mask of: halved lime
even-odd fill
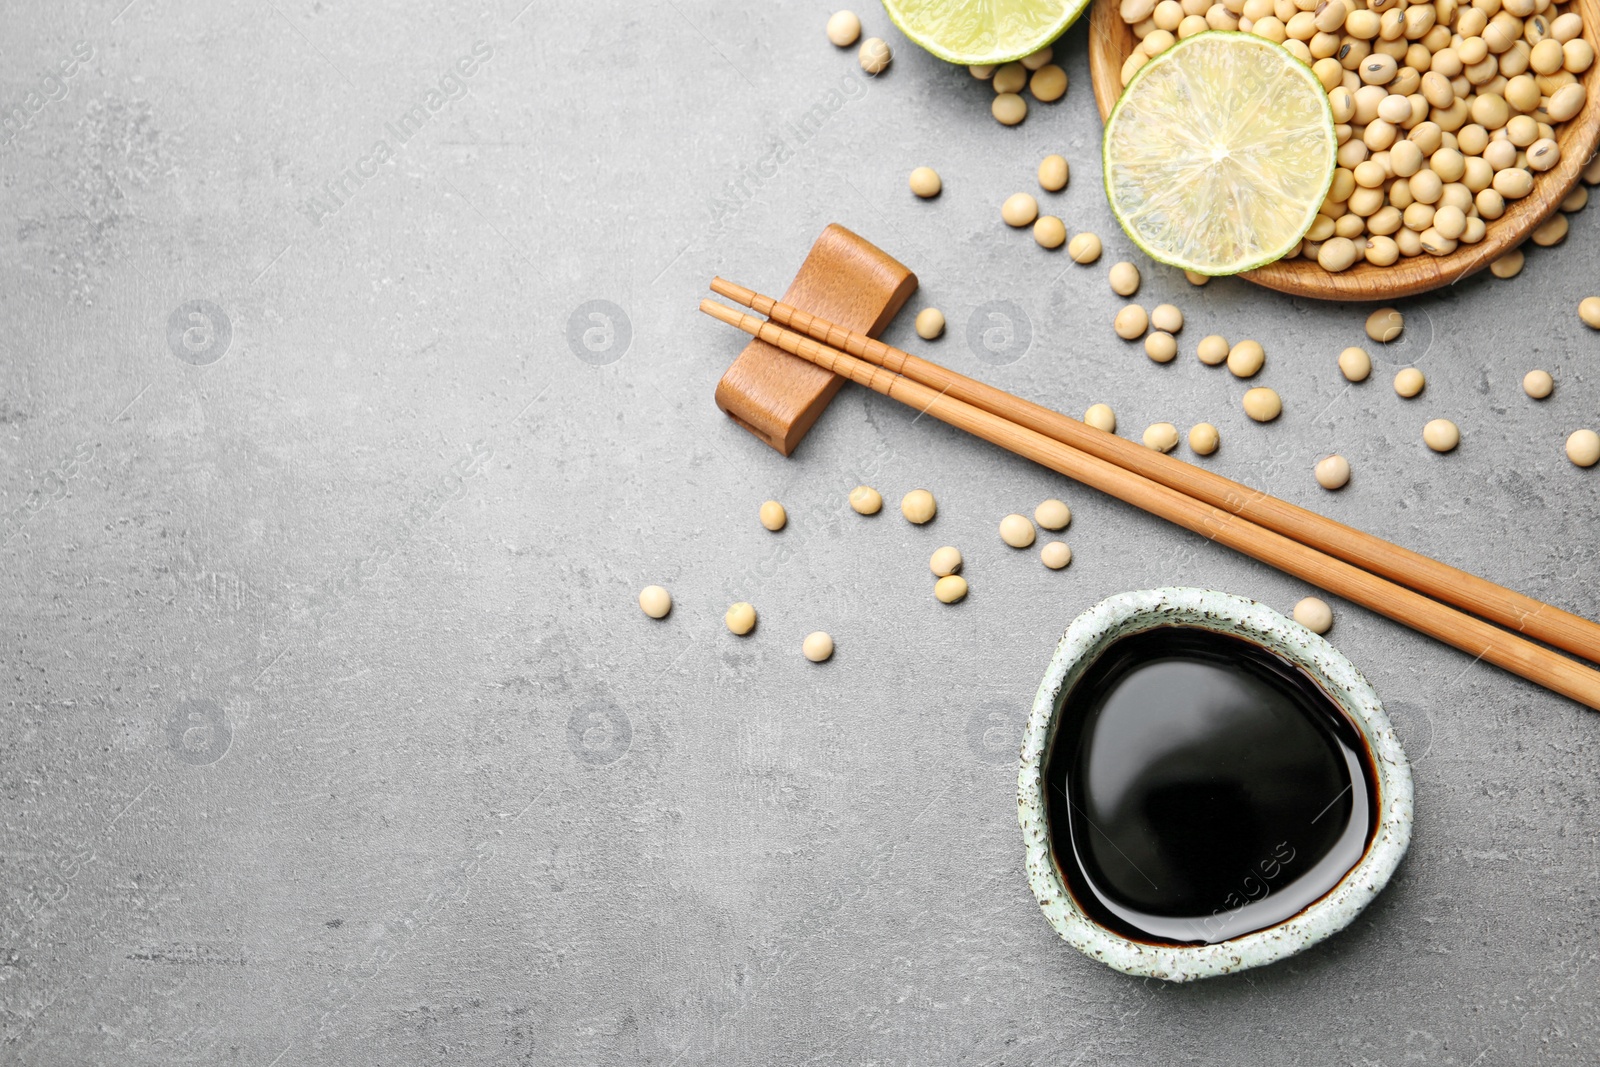
[[[916,43],[942,60],[965,65],[993,65],[1023,58],[1054,42],[1087,7],[1089,0],[884,0],[884,8],[897,27]]]
[[[1336,167],[1337,136],[1327,93],[1312,70],[1281,46],[1252,34],[1213,30],[1185,38],[1141,67],[1127,84],[1105,125],[1102,169],[1112,212],[1133,242],[1157,261],[1205,275],[1226,275],[1261,267],[1291,252],[1309,229],[1327,195]]]

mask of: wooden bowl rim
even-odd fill
[[[1388,268],[1361,262],[1342,273],[1329,273],[1315,262],[1301,258],[1280,261],[1237,276],[1274,290],[1315,299],[1350,301],[1388,301],[1429,291],[1461,280],[1521,245],[1538,225],[1551,216],[1578,181],[1582,169],[1595,154],[1600,135],[1600,62],[1598,58],[1579,80],[1586,88],[1586,103],[1579,116],[1556,131],[1563,157],[1556,167],[1536,177],[1533,193],[1509,204],[1503,217],[1489,224],[1485,240],[1438,258],[1426,254],[1403,259]],[[1097,106],[1103,123],[1121,92],[1120,69],[1135,40],[1130,27],[1120,19],[1119,0],[1094,0],[1090,12],[1089,59]],[[1600,0],[1575,0],[1584,20],[1583,38],[1600,54]]]

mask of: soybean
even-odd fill
[[[1012,62],[1003,65],[997,69],[993,76],[992,84],[996,94],[1019,94],[1026,84],[1028,74],[1027,69],[1017,62]]]
[[[671,596],[664,587],[657,585],[650,585],[641,590],[638,599],[641,610],[652,619],[662,619],[670,612],[672,605]]]
[[[1522,378],[1522,386],[1526,394],[1531,398],[1541,400],[1547,398],[1553,390],[1553,377],[1545,370],[1531,370]]]
[[[1316,597],[1306,597],[1296,603],[1292,611],[1293,620],[1318,635],[1327,633],[1333,623],[1333,617],[1331,609],[1327,603]]]
[[[1140,274],[1136,266],[1130,262],[1122,261],[1112,266],[1108,275],[1110,285],[1114,293],[1121,296],[1131,296],[1138,290],[1140,283]]]
[[[1230,347],[1225,338],[1219,335],[1210,335],[1200,340],[1197,351],[1197,356],[1202,363],[1209,366],[1215,366],[1225,362],[1229,355]]]
[[[1086,410],[1082,421],[1087,425],[1108,433],[1114,433],[1116,428],[1116,419],[1113,410],[1107,405],[1103,403],[1097,403],[1092,405]]]
[[[1343,376],[1350,382],[1364,381],[1371,374],[1372,364],[1370,355],[1362,348],[1351,346],[1342,351],[1338,359],[1338,366]]]
[[[1137,304],[1129,304],[1119,311],[1114,320],[1114,329],[1118,336],[1126,340],[1133,340],[1143,335],[1148,327],[1148,316],[1143,307]]]
[[[942,312],[936,308],[929,307],[922,310],[917,314],[914,324],[916,333],[924,340],[936,339],[942,335],[946,326],[946,319]]]
[[[1040,68],[1033,73],[1029,81],[1029,90],[1037,100],[1047,103],[1055,102],[1065,95],[1068,87],[1068,76],[1062,67],[1052,64]]]
[[[824,662],[831,658],[835,648],[833,639],[828,633],[821,631],[809,633],[804,639],[802,645],[802,653],[807,660],[816,663]]]
[[[969,591],[969,587],[965,578],[956,574],[940,577],[935,584],[934,592],[936,599],[945,604],[955,603],[965,598]]]
[[[913,524],[922,525],[932,520],[936,514],[936,503],[932,494],[924,489],[916,489],[906,494],[902,499],[901,508],[903,516]]]
[[[1052,154],[1044,158],[1039,165],[1037,175],[1040,186],[1049,192],[1059,192],[1068,185],[1070,170],[1068,163],[1062,155]]]
[[[1404,328],[1404,320],[1402,315],[1396,308],[1388,307],[1372,312],[1366,320],[1365,329],[1369,338],[1380,343],[1388,343],[1398,339]]]
[[[1150,333],[1145,339],[1144,346],[1146,353],[1152,361],[1160,363],[1167,363],[1173,360],[1177,353],[1177,346],[1176,339],[1169,333],[1159,330]]]
[[[1600,435],[1589,429],[1580,429],[1569,435],[1565,444],[1566,455],[1572,463],[1583,468],[1593,467],[1600,459]]]
[[[1051,498],[1040,503],[1034,510],[1034,520],[1041,528],[1052,531],[1058,531],[1067,527],[1071,520],[1071,511],[1066,504],[1058,499]]]
[[[1021,96],[1015,93],[1003,93],[995,97],[991,105],[992,116],[1003,125],[1012,126],[1019,124],[1025,119],[1027,112],[1027,105]]]
[[[1188,443],[1191,450],[1202,456],[1209,456],[1216,451],[1220,443],[1220,436],[1218,430],[1213,424],[1202,422],[1192,427],[1188,434]]]
[[[755,610],[749,602],[736,602],[729,607],[725,613],[724,620],[726,626],[733,634],[742,636],[748,634],[756,626],[757,616]]]
[[[1035,529],[1031,521],[1025,516],[1013,513],[1004,517],[999,524],[999,533],[1002,540],[1012,548],[1027,548],[1035,542]]]
[[[1143,442],[1145,446],[1163,453],[1169,452],[1176,447],[1179,441],[1179,433],[1177,429],[1172,423],[1163,422],[1153,424],[1144,431]]]
[[[1529,171],[1516,167],[1512,167],[1496,172],[1492,182],[1492,189],[1508,200],[1520,199],[1531,192],[1533,181]]]
[[[942,190],[942,180],[936,171],[926,166],[919,166],[910,173],[909,180],[909,187],[916,197],[926,199],[937,196]]]
[[[1228,370],[1238,378],[1250,378],[1261,371],[1265,359],[1264,350],[1259,343],[1253,340],[1245,340],[1237,343],[1230,349],[1226,360]]]
[[[759,519],[761,523],[767,530],[775,532],[782,530],[785,526],[787,521],[786,510],[781,503],[774,500],[768,500],[761,505],[759,511]]]
[[[862,515],[875,515],[880,511],[883,503],[881,494],[872,487],[861,485],[853,489],[849,495],[849,503],[853,510]]]
[[[1281,415],[1282,407],[1281,397],[1269,387],[1256,387],[1247,391],[1242,399],[1242,406],[1248,417],[1258,422],[1269,422]]]
[[[1040,554],[1041,562],[1048,568],[1055,570],[1063,569],[1070,563],[1072,556],[1071,549],[1062,541],[1052,541],[1043,546]]]
[[[1393,383],[1393,387],[1396,393],[1403,398],[1414,398],[1422,392],[1425,386],[1425,378],[1422,372],[1413,366],[1403,369],[1396,374]]]
[[[1515,277],[1521,270],[1525,261],[1525,255],[1521,250],[1517,249],[1504,254],[1493,261],[1490,265],[1491,273],[1496,277],[1502,279],[1509,279]]]
[[[1097,260],[1102,253],[1102,244],[1099,238],[1094,234],[1085,232],[1079,234],[1072,238],[1068,245],[1068,254],[1073,261],[1080,264],[1088,264]]]
[[[1002,206],[1001,215],[1006,224],[1014,228],[1019,228],[1031,225],[1038,217],[1038,207],[1036,199],[1030,194],[1019,192],[1007,198]]]
[[[1048,249],[1057,249],[1066,241],[1066,227],[1060,218],[1053,216],[1040,216],[1035,222],[1033,228],[1033,235],[1036,242],[1042,247]]]
[[[1327,271],[1335,273],[1345,270],[1354,264],[1359,255],[1354,241],[1342,236],[1336,236],[1323,242],[1317,254],[1317,262]]]
[[[1569,226],[1566,216],[1557,212],[1534,229],[1531,235],[1532,242],[1538,247],[1549,247],[1560,243],[1567,235]]]
[[[1600,296],[1589,296],[1580,301],[1578,309],[1580,319],[1584,324],[1593,329],[1600,330]]]
[[[957,573],[962,567],[963,559],[959,550],[952,546],[945,546],[936,550],[931,556],[929,562],[930,569],[935,576],[941,578]]]
[[[859,38],[862,28],[860,19],[853,11],[841,10],[833,14],[828,20],[826,30],[828,38],[833,45],[843,48],[854,44]]]
[[[1435,419],[1428,422],[1423,428],[1423,438],[1426,445],[1435,452],[1449,452],[1458,446],[1460,439],[1459,429],[1452,421],[1445,419]]]
[[[874,37],[863,42],[858,53],[858,60],[862,70],[871,75],[876,75],[887,69],[892,60],[892,54],[888,45],[882,39]]]
[[[1314,475],[1319,485],[1328,490],[1338,490],[1348,483],[1350,476],[1350,465],[1342,455],[1334,454],[1320,459],[1314,467]]]

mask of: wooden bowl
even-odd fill
[[[1586,106],[1555,133],[1563,155],[1557,166],[1536,177],[1532,193],[1509,204],[1501,219],[1488,223],[1486,237],[1476,245],[1460,245],[1455,252],[1438,258],[1427,254],[1402,259],[1390,267],[1378,267],[1362,261],[1344,272],[1329,273],[1312,259],[1285,259],[1239,276],[1276,291],[1318,299],[1353,301],[1386,301],[1435,289],[1470,275],[1521,244],[1538,225],[1548,218],[1577,182],[1579,173],[1595,152],[1600,139],[1600,62],[1599,58],[1581,78],[1587,90]],[[1108,116],[1122,90],[1119,71],[1139,40],[1119,15],[1119,0],[1095,0],[1091,12],[1089,54],[1093,86],[1102,121]],[[1600,53],[1600,0],[1577,0],[1584,23],[1583,37]]]

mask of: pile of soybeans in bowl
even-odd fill
[[[1361,260],[1382,267],[1425,253],[1440,257],[1482,240],[1510,202],[1531,194],[1538,176],[1561,161],[1558,128],[1581,113],[1587,98],[1581,79],[1596,59],[1576,3],[1561,4],[1546,0],[1438,0],[1414,3],[1392,0],[1121,0],[1119,12],[1140,42],[1120,71],[1124,86],[1144,63],[1186,37],[1209,30],[1239,30],[1277,42],[1310,66],[1328,92],[1339,142],[1336,173],[1321,211],[1294,253],[1337,273]],[[1565,228],[1564,216],[1553,214],[1547,226]]]

